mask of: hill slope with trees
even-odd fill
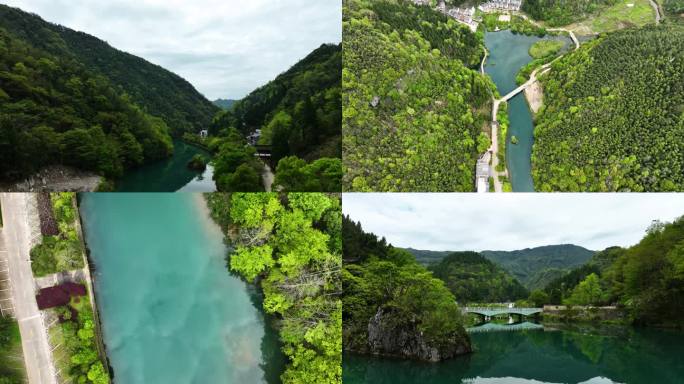
[[[684,191],[684,112],[684,28],[675,25],[624,30],[608,34],[586,44],[580,49],[555,62],[549,74],[542,78],[545,104],[537,117],[532,162],[534,183],[538,191]]]
[[[126,169],[169,156],[173,150],[169,129],[163,120],[149,115],[136,105],[108,79],[94,72],[70,55],[53,54],[22,39],[4,29],[8,8],[0,4],[0,179],[12,181],[27,177],[47,165],[62,164],[90,171],[112,178],[120,177]],[[37,18],[12,9],[16,17],[32,20]]]
[[[125,92],[133,103],[137,104],[149,114],[162,119],[170,128],[172,134],[179,136],[186,132],[197,132],[208,127],[213,117],[219,109],[203,96],[188,82],[179,76],[161,67],[136,56],[117,50],[96,37],[45,21],[36,15],[24,12],[16,8],[0,5],[0,27],[4,28],[15,37],[21,39],[33,46],[52,55],[79,62],[89,71],[107,78],[117,89],[119,93]]]
[[[256,144],[271,148],[271,163],[276,166],[275,184],[287,191],[306,191],[339,192],[342,175],[341,152],[341,103],[340,98],[342,62],[341,45],[323,44],[276,79],[257,89],[243,99],[234,103],[230,109],[219,112],[213,121],[210,132],[213,137],[209,140],[209,146],[216,153],[214,178],[219,189],[225,191],[237,191],[258,190],[262,189],[260,177],[263,165],[254,159],[255,148],[248,145],[245,137],[260,129],[262,134]],[[248,186],[248,189],[236,189],[237,185]]]
[[[345,172],[342,189],[351,191],[473,191],[476,160],[490,145],[487,133],[491,96],[497,89],[489,78],[472,69],[477,66],[484,52],[483,37],[452,19],[425,6],[415,6],[412,2],[400,0],[367,1],[363,0],[347,0],[343,8],[344,57],[343,84],[343,147]]]
[[[485,302],[490,303],[510,302],[529,297],[529,292],[519,282],[506,271],[477,252],[454,252],[442,259],[439,263],[430,265],[428,269],[433,272],[433,275],[443,281],[459,303],[481,303]]]

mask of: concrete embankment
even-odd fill
[[[545,305],[543,311],[543,317],[544,321],[574,322],[609,322],[620,323],[625,322],[627,318],[627,314],[624,309],[613,306],[604,306],[600,307],[590,306],[557,306]]]

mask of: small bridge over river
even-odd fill
[[[522,316],[527,317],[539,314],[543,312],[543,308],[514,308],[502,307],[466,307],[464,312],[480,315],[489,318],[500,315],[518,315]]]

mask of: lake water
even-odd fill
[[[506,161],[513,192],[533,192],[534,188],[531,173],[531,157],[534,135],[533,117],[522,92],[508,102],[508,113],[510,124],[506,140]],[[486,32],[485,37],[485,45],[490,53],[485,64],[485,72],[493,79],[502,97],[518,87],[515,78],[520,69],[533,60],[528,52],[530,47],[536,42],[543,39],[538,37],[515,34],[508,30],[494,32]],[[563,39],[568,47],[569,39],[564,37],[548,37],[552,39]],[[516,136],[518,144],[511,144],[511,136]]]
[[[172,157],[137,168],[130,170],[120,179],[116,180],[116,190],[122,192],[211,192],[216,191],[216,186],[213,180],[213,170],[210,164],[202,174],[188,168],[187,164],[194,155],[199,154],[208,159],[212,156],[204,149],[188,144],[181,140],[174,140],[174,153]]]
[[[470,335],[477,352],[439,363],[425,363],[351,355],[344,355],[344,384],[370,383],[375,384],[518,384],[573,383],[610,384],[616,383],[645,384],[670,384],[681,383],[684,375],[684,332],[625,328],[596,334],[580,330],[541,330],[474,333]]]
[[[260,298],[255,288],[227,272],[225,257],[227,252],[221,231],[210,219],[200,194],[90,194],[80,195],[81,211],[87,243],[95,269],[95,292],[101,314],[104,337],[116,384],[233,383],[278,383],[284,364],[277,335],[262,312]]]

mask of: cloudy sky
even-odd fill
[[[626,246],[633,245],[641,239],[652,220],[670,221],[684,214],[684,195],[680,194],[510,194],[500,195],[454,194],[343,194],[343,211],[356,221],[360,221],[365,230],[387,238],[389,242],[396,246],[427,250],[455,251],[466,250],[513,250],[546,245],[571,243],[595,250],[601,250],[613,245]]]
[[[209,99],[222,98],[242,98],[254,89],[273,79],[323,43],[339,43],[341,39],[341,0],[104,0],[0,0],[0,2],[40,15],[43,19],[94,35],[116,48],[144,58],[184,77]]]

